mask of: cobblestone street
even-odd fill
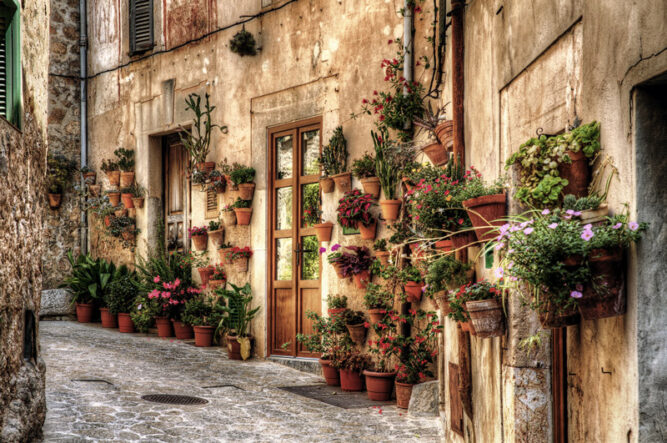
[[[255,359],[245,362],[229,361],[223,348],[198,348],[175,339],[166,340],[143,334],[123,334],[94,325],[87,325],[71,322],[42,322],[40,326],[42,355],[47,365],[46,393],[48,410],[44,429],[44,441],[227,441],[436,441],[440,440],[436,419],[408,417],[405,412],[395,407],[344,409],[278,389],[284,386],[312,385],[323,382],[321,378],[273,363]],[[210,403],[200,406],[187,406],[153,403],[140,399],[143,395],[156,393],[190,395],[206,399]]]

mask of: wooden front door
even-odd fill
[[[269,218],[268,222],[269,238],[269,314],[269,352],[274,355],[309,357],[318,356],[305,350],[296,342],[296,333],[312,333],[312,322],[305,316],[308,311],[321,313],[321,300],[320,283],[321,267],[319,247],[314,228],[308,225],[304,219],[305,210],[319,206],[319,179],[320,171],[317,160],[321,149],[321,117],[269,130]]]
[[[187,152],[181,142],[178,134],[172,134],[163,138],[164,142],[163,149],[164,204],[165,224],[165,240],[168,251],[182,251],[188,249],[187,234],[187,220],[186,216],[188,203],[188,192],[186,176],[188,164]]]

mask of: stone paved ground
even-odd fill
[[[44,428],[44,441],[154,441],[177,442],[202,441],[441,441],[436,419],[410,417],[394,406],[384,407],[381,414],[376,408],[343,409],[281,390],[280,386],[310,385],[322,382],[321,378],[273,363],[256,359],[244,362],[229,361],[223,348],[198,348],[176,340],[163,339],[141,334],[122,334],[93,325],[57,321],[40,323],[41,351],[47,366],[46,394],[48,411]],[[200,396],[210,401],[206,406],[177,406],[152,403],[139,399],[143,394],[165,393]]]

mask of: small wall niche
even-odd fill
[[[34,311],[30,310],[24,310],[24,333],[23,356],[25,361],[35,361],[37,356],[36,343],[36,324]]]

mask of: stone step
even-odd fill
[[[267,359],[270,361],[276,363],[296,369],[300,371],[314,374],[319,375],[322,373],[320,364],[316,358],[300,358],[277,356],[271,356]]]

